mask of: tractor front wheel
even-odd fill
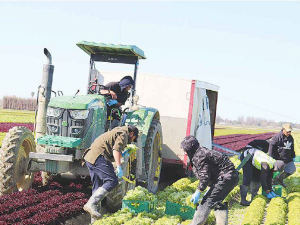
[[[2,146],[0,152],[0,195],[11,193],[17,191],[21,191],[25,189],[29,189],[31,187],[34,177],[34,173],[27,173],[27,162],[30,152],[36,152],[36,147],[35,142],[32,133],[28,128],[24,127],[12,127],[6,135],[3,141]]]

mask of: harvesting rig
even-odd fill
[[[112,121],[107,113],[107,104],[109,96],[100,94],[100,90],[104,88],[102,76],[95,68],[95,62],[120,63],[134,65],[134,82],[136,82],[139,59],[146,59],[143,51],[134,45],[116,45],[81,41],[76,45],[90,56],[90,68],[88,80],[87,94],[70,96],[65,96],[59,91],[57,96],[51,98],[53,74],[54,68],[51,55],[48,50],[43,49],[48,61],[44,66],[41,86],[39,87],[38,104],[36,118],[35,138],[30,130],[24,127],[15,127],[9,130],[4,139],[0,154],[0,195],[31,188],[35,172],[42,171],[43,183],[47,183],[49,176],[54,174],[73,179],[89,177],[88,167],[81,165],[83,151],[90,146],[97,137],[111,128]],[[119,184],[107,197],[107,204],[113,211],[121,207],[122,198],[128,190],[134,188],[136,181],[141,183],[153,193],[157,192],[162,162],[162,132],[160,120],[160,114],[157,109],[145,107],[139,108],[136,103],[138,99],[135,95],[135,84],[131,93],[131,106],[123,110],[115,109],[122,119],[117,121],[119,126],[128,125],[134,125],[139,129],[140,133],[137,145],[139,149],[135,158],[131,157],[124,158],[122,165],[126,181],[120,180]]]

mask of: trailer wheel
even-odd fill
[[[147,175],[147,181],[145,185],[145,186],[150,192],[155,193],[157,192],[160,178],[162,163],[162,130],[160,121],[154,119],[152,122],[148,133],[146,142],[144,150],[145,160],[145,168]]]
[[[6,135],[3,141],[0,153],[0,195],[11,193],[17,191],[21,191],[25,189],[29,189],[31,187],[34,177],[34,173],[27,173],[26,163],[29,156],[29,152],[35,152],[36,148],[34,138],[31,131],[25,127],[12,127]]]
[[[127,192],[128,191],[135,188],[135,185],[126,181],[122,179],[119,182],[118,186],[113,189],[106,197],[107,201],[107,207],[110,212],[115,212],[121,208],[122,206],[122,201]],[[124,159],[124,163],[122,163],[122,167],[123,171],[125,177],[130,178],[130,174],[131,174],[135,175],[136,167],[136,158],[135,158],[131,156]]]

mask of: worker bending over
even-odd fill
[[[123,175],[121,164],[122,151],[123,151],[127,144],[137,140],[138,136],[138,129],[134,126],[130,126],[117,127],[112,130],[105,133],[96,138],[90,147],[84,151],[83,158],[89,170],[92,183],[92,195],[88,201],[84,206],[83,209],[91,214],[92,222],[100,218],[101,218],[100,209],[101,204],[98,204],[106,197],[108,193],[118,185],[118,180],[117,175],[120,179]],[[117,167],[117,172],[115,173],[112,163],[114,160]]]
[[[267,198],[272,199],[270,198],[278,197],[272,189],[272,184],[273,172],[279,172],[283,171],[284,167],[284,162],[280,160],[276,160],[266,154],[262,151],[249,145],[247,149],[241,154],[240,158],[241,162],[249,153],[251,156],[243,167],[243,183],[240,187],[241,200],[240,204],[246,206],[250,205],[250,202],[246,200],[247,193],[250,185],[254,179],[254,186],[251,191],[252,196],[251,201],[257,193],[260,186],[260,184],[267,195]]]
[[[205,224],[211,210],[215,208],[215,213],[217,225],[224,225],[228,224],[228,205],[222,203],[225,198],[238,183],[239,179],[239,174],[234,165],[229,159],[228,157],[219,152],[208,149],[204,147],[200,147],[198,140],[193,136],[189,136],[184,138],[181,144],[181,148],[187,153],[195,176],[200,180],[198,188],[192,196],[191,200],[195,205],[199,200],[201,193],[209,186],[210,188],[203,198],[201,202],[198,206],[193,218],[191,225],[200,225]]]

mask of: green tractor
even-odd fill
[[[112,124],[115,123],[107,113],[107,104],[109,96],[101,95],[100,90],[106,87],[101,84],[100,74],[95,68],[95,62],[121,63],[134,65],[134,80],[136,84],[139,59],[146,59],[142,50],[132,45],[116,45],[81,41],[76,45],[90,56],[90,69],[88,81],[87,95],[77,95],[78,91],[74,96],[65,96],[60,91],[57,96],[51,98],[53,74],[54,68],[51,55],[47,49],[43,49],[48,61],[44,66],[42,83],[39,88],[38,103],[36,118],[35,138],[31,131],[24,127],[15,127],[9,130],[4,139],[0,154],[0,195],[31,188],[35,172],[42,171],[43,184],[47,183],[49,176],[56,175],[72,179],[86,178],[89,174],[88,169],[81,164],[83,151],[100,135],[110,129]],[[138,183],[145,186],[150,191],[154,193],[158,190],[162,160],[162,133],[159,113],[157,109],[144,107],[140,109],[137,104],[138,97],[134,95],[135,89],[135,84],[130,96],[131,106],[122,110],[115,108],[115,112],[119,114],[121,119],[117,121],[117,126],[134,125],[141,131],[137,145],[139,149],[135,157],[124,158],[122,163],[125,179],[121,179],[118,186],[107,196],[107,206],[114,211],[121,207],[121,201],[126,192]]]

